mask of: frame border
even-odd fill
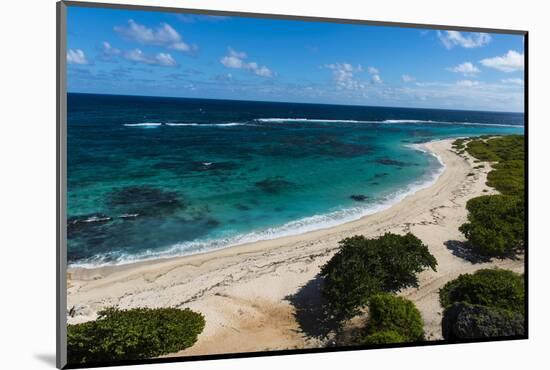
[[[56,72],[57,77],[56,92],[56,127],[57,131],[56,144],[56,197],[57,203],[56,216],[57,240],[56,264],[56,368],[63,369],[94,368],[99,367],[182,362],[301,354],[325,353],[379,349],[430,346],[522,340],[529,339],[529,271],[528,267],[529,235],[528,220],[529,216],[528,187],[529,183],[528,174],[529,153],[528,148],[529,135],[528,102],[529,84],[528,79],[529,31],[523,30],[473,27],[388,21],[379,21],[277,14],[171,7],[60,0],[56,4],[56,39],[57,55]],[[84,365],[67,363],[67,322],[66,318],[67,296],[67,238],[66,234],[67,148],[67,84],[66,77],[67,65],[66,61],[67,39],[67,7],[97,8],[156,12],[230,16],[314,22],[322,22],[421,29],[461,31],[519,35],[524,37],[524,111],[525,163],[525,250],[524,254],[525,308],[525,334],[520,336],[482,338],[452,342],[444,340],[422,342],[366,346],[349,346],[303,349],[265,351],[158,358],[139,360],[109,361],[98,363],[88,363]]]
[[[56,201],[57,205],[56,214],[56,240],[57,244],[56,255],[56,367],[63,368],[67,363],[67,320],[66,316],[67,298],[67,254],[66,213],[67,169],[66,164],[67,156],[66,149],[67,137],[66,133],[67,125],[67,94],[66,73],[67,69],[66,54],[66,25],[67,5],[59,1],[56,5],[57,22],[56,27],[56,71],[57,75],[56,84],[56,128],[57,132],[56,139]]]

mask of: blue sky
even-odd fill
[[[69,7],[67,29],[68,92],[94,93],[319,103],[524,112],[524,93],[523,36],[330,23],[166,13],[144,11]]]

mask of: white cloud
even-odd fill
[[[443,44],[447,49],[451,49],[455,46],[460,46],[464,48],[474,48],[481,47],[487,44],[491,41],[491,36],[486,33],[463,33],[456,31],[438,31],[437,34],[439,38]]]
[[[105,41],[102,45],[102,58],[105,60],[111,60],[116,57],[120,57],[128,61],[135,63],[141,63],[150,65],[154,65],[170,67],[178,66],[178,64],[171,54],[162,52],[152,55],[145,53],[140,49],[135,49],[124,51],[112,46],[109,42]]]
[[[147,64],[152,65],[157,65],[161,66],[172,67],[177,66],[177,63],[172,56],[168,53],[159,53],[153,56],[145,53],[139,49],[134,49],[124,53],[123,57],[130,62]]]
[[[512,72],[522,70],[524,69],[524,54],[518,52],[513,50],[509,50],[505,55],[492,58],[487,58],[480,61],[482,65],[489,68],[493,68],[503,72]]]
[[[379,74],[379,70],[377,68],[373,67],[368,67],[368,71],[370,74],[377,75]]]
[[[379,74],[379,70],[376,68],[371,66],[368,69],[369,74],[371,74],[371,83],[374,84],[383,84],[383,82]]]
[[[114,31],[127,38],[138,42],[145,45],[150,45],[159,46],[178,51],[185,52],[192,52],[197,50],[197,45],[190,45],[183,41],[181,36],[173,27],[166,23],[161,23],[159,27],[153,29],[137,23],[134,20],[130,19],[127,27],[119,26],[115,26]]]
[[[416,80],[415,77],[412,76],[407,74],[403,74],[401,77],[402,81],[406,83],[410,82],[414,82]]]
[[[366,89],[368,83],[360,80],[356,78],[356,74],[364,71],[363,67],[359,65],[354,66],[349,63],[334,63],[325,65],[324,67],[333,70],[333,78],[339,89],[354,90],[362,90]],[[367,67],[367,72],[371,75],[370,84],[377,85],[384,84],[379,74],[379,70],[374,67]]]
[[[139,49],[132,49],[134,50],[127,51],[124,55],[125,58],[130,61],[135,62],[139,62],[148,64],[152,64],[152,59],[144,53]]]
[[[67,53],[67,63],[72,64],[86,65],[88,62],[87,58],[83,50],[79,49],[70,49]]]
[[[458,66],[448,68],[449,71],[456,73],[460,73],[466,76],[473,76],[480,72],[480,70],[474,65],[470,62],[464,62],[464,63],[457,65]]]
[[[378,74],[373,74],[371,77],[371,82],[374,84],[382,84],[383,82],[381,78]]]
[[[507,84],[519,85],[523,86],[524,84],[524,80],[520,78],[509,78],[507,79],[502,79],[501,82]]]
[[[348,63],[335,63],[325,65],[325,67],[333,71],[333,78],[336,84],[339,89],[355,90],[364,89],[367,85],[355,79],[354,73],[360,72],[364,71],[361,65],[354,66]]]
[[[164,66],[175,66],[178,64],[177,63],[169,53],[160,53],[155,56],[155,59],[159,65]]]
[[[470,87],[479,86],[479,82],[478,81],[468,80],[459,80],[461,81],[457,81],[456,84],[457,86],[466,87]]]
[[[260,65],[255,62],[247,62],[246,60],[248,56],[245,52],[240,52],[230,48],[228,50],[228,54],[221,59],[220,62],[223,65],[228,68],[241,69],[246,70],[255,74],[262,77],[273,77],[274,74],[268,67]]]
[[[102,52],[104,59],[108,59],[112,57],[118,56],[121,54],[121,50],[116,48],[112,47],[110,43],[106,41],[104,41],[102,46]]]

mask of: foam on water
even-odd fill
[[[432,140],[483,135],[523,133],[524,115],[507,113],[350,106],[316,106],[299,104],[108,96],[68,94],[69,154],[67,208],[70,235],[68,239],[68,260],[71,265],[88,267],[128,263],[141,260],[201,253],[254,241],[271,239],[335,226],[387,208],[407,195],[430,184],[443,166],[428,153],[423,145],[404,145]]]
[[[123,126],[130,127],[157,127],[162,125],[162,123],[154,122],[143,122],[143,123],[125,124],[123,124]]]
[[[265,123],[272,122],[276,123],[291,122],[302,122],[323,123],[366,123],[377,122],[375,121],[371,121],[349,120],[345,120],[323,119],[319,119],[297,118],[258,118],[254,121],[261,122],[267,122]]]
[[[330,228],[368,216],[387,209],[401,201],[406,197],[413,194],[434,184],[446,168],[439,156],[427,148],[425,144],[408,144],[407,147],[430,154],[436,158],[439,166],[429,169],[423,178],[411,183],[399,190],[385,196],[372,204],[342,209],[327,213],[303,218],[286,223],[281,226],[263,229],[227,238],[199,240],[179,243],[155,250],[150,249],[136,254],[117,254],[116,252],[95,256],[70,265],[72,267],[80,267],[89,268],[107,265],[120,265],[148,260],[198,254],[243,244],[289,236],[297,235],[308,232]]]
[[[227,123],[165,123],[166,126],[191,126],[195,127],[199,126],[206,127],[225,127],[242,126],[246,126],[250,125],[246,123],[233,122],[229,122]]]
[[[382,124],[404,124],[408,123],[417,124],[433,124],[456,125],[494,126],[505,127],[523,127],[523,125],[515,125],[492,123],[471,122],[449,121],[422,120],[406,119],[389,119],[380,121],[372,120],[345,120],[323,119],[292,118],[291,118],[259,118],[254,121],[268,123],[270,122],[275,123],[294,122],[299,123],[305,123],[309,122],[314,123],[359,123]]]
[[[455,122],[445,121],[421,120],[384,120],[379,123],[392,124],[415,123],[421,123],[433,124],[454,125],[461,125],[484,126],[488,126],[509,127],[523,127],[523,125],[515,125],[505,124],[491,123],[469,122],[453,121]]]
[[[224,127],[241,126],[250,125],[246,123],[231,122],[225,123],[150,123],[146,122],[146,123],[123,124],[123,126],[130,127],[143,127],[145,128],[150,127],[169,126],[173,126],[177,127],[178,126],[211,127]]]
[[[449,121],[420,120],[408,119],[390,119],[381,121],[369,120],[320,119],[296,118],[258,118],[253,120],[262,123],[283,123],[287,122],[292,123],[330,123],[385,124],[405,124],[409,123],[414,124],[431,124],[454,125],[492,126],[507,127],[523,127],[523,125],[514,125],[493,123],[471,122]],[[123,126],[130,127],[146,127],[171,126],[175,127],[179,126],[202,127],[222,127],[245,126],[257,126],[251,123],[243,122],[211,123],[199,123],[193,122],[171,123],[143,122],[145,123],[123,124]]]

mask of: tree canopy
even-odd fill
[[[349,318],[357,314],[361,308],[367,305],[370,297],[378,293],[398,291],[403,288],[417,285],[417,273],[429,268],[436,270],[437,263],[435,257],[429,252],[428,247],[412,234],[400,235],[387,233],[377,239],[368,239],[363,236],[354,236],[341,241],[339,250],[321,269],[320,275],[325,278],[322,292],[327,301],[327,308],[333,316],[343,319]]]

